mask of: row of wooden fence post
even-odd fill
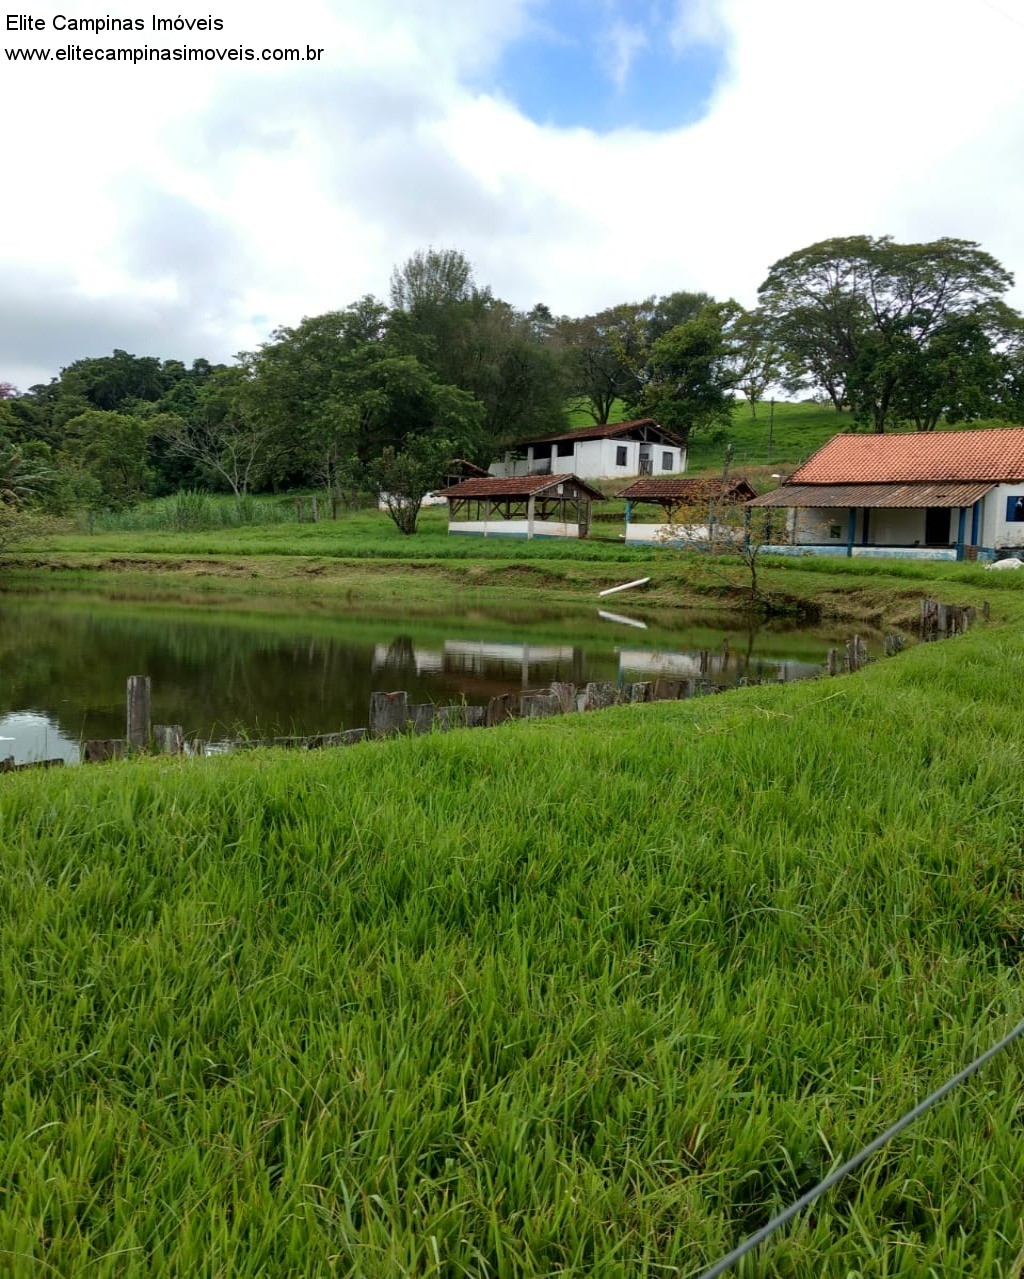
[[[529,719],[605,708],[612,705],[689,698],[721,691],[706,678],[710,664],[710,650],[700,650],[699,661],[700,678],[662,679],[620,685],[592,680],[581,689],[568,682],[554,682],[549,689],[497,695],[486,706],[410,704],[406,691],[372,693],[370,702],[369,728],[294,737],[276,737],[267,741],[242,739],[218,744],[225,750],[268,746],[314,749],[355,744],[367,738],[381,738],[403,733],[415,734],[461,727],[491,727],[518,718]],[[126,689],[126,736],[122,739],[93,739],[83,742],[82,759],[85,763],[101,762],[148,750],[165,755],[204,754],[206,744],[186,738],[182,725],[151,724],[151,681],[149,676],[129,676]],[[977,619],[977,609],[920,600],[920,639],[932,640],[964,633]],[[866,645],[857,633],[845,644],[845,649],[829,648],[823,670],[828,676],[859,671],[869,661]],[[23,767],[56,766],[64,761],[55,758],[18,766],[12,757],[0,760],[0,772],[20,771]],[[883,653],[890,657],[904,650],[905,636],[892,632],[883,638]],[[986,619],[990,610],[986,601],[980,610]],[[784,683],[786,672],[783,666],[776,677]]]

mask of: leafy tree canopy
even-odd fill
[[[849,406],[878,432],[904,420],[929,430],[943,413],[973,416],[996,395],[998,376],[979,348],[979,341],[994,353],[1004,340],[1010,313],[1000,299],[1013,282],[1011,274],[974,242],[949,238],[923,244],[898,244],[889,237],[853,236],[822,241],[776,262],[759,290],[763,313],[785,356],[788,385],[810,385],[823,389],[837,407]]]

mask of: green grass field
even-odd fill
[[[834,680],[299,756],[265,752],[205,761],[158,761],[2,777],[0,788],[0,1272],[5,1275],[186,1276],[692,1277],[1021,1019],[1021,744],[1024,678],[1021,588],[1005,585],[996,600],[1001,623]],[[745,1276],[1018,1276],[1021,1245],[1021,1051],[997,1060],[737,1272]],[[938,576],[924,588],[969,590],[966,579]],[[847,577],[823,571],[820,590],[846,590]]]
[[[733,470],[754,466],[765,471],[765,480],[770,479],[770,471],[776,467],[793,469],[835,434],[853,428],[853,418],[849,413],[838,413],[830,407],[807,403],[776,402],[773,411],[769,402],[758,403],[755,417],[745,400],[734,407],[732,426],[728,433],[695,432],[690,440],[688,472],[699,474],[722,469],[727,444],[733,445]],[[578,409],[570,415],[572,429],[592,425],[592,418]],[[618,401],[609,419],[613,422],[624,420],[625,410]]]

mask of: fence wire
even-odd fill
[[[744,1241],[709,1269],[700,1274],[699,1279],[715,1279],[725,1273],[825,1192],[854,1171],[895,1136],[928,1111],[961,1083],[977,1072],[990,1060],[1024,1034],[1024,1021],[1021,1021],[1012,1031],[909,1111],[855,1155],[837,1168],[809,1191]]]

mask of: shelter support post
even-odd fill
[[[963,506],[959,507],[956,549],[956,560],[961,562],[964,558],[964,550],[967,508]]]
[[[535,495],[530,495],[527,506],[527,533],[526,535],[528,540],[532,539],[534,532],[535,508]]]
[[[630,525],[631,511],[631,501],[627,499],[625,507],[625,525],[627,532]]]
[[[852,557],[856,526],[856,507],[849,507],[847,546],[847,557]]]

